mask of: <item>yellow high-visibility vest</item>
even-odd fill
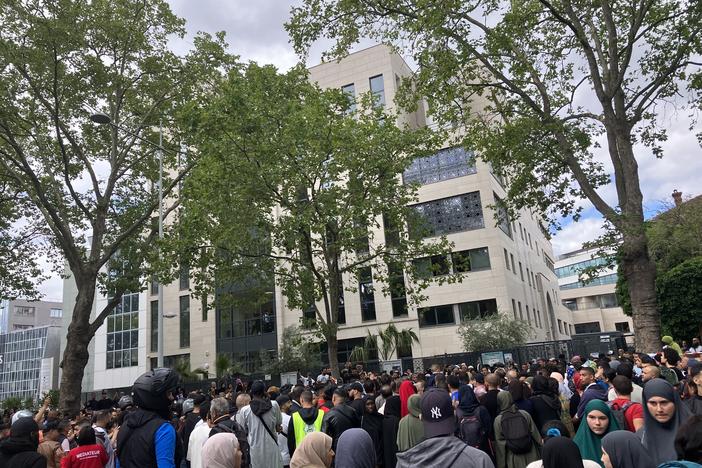
[[[317,431],[321,431],[323,416],[324,418],[324,412],[319,409],[316,419],[313,424],[307,424],[302,418],[298,412],[293,413],[293,423],[296,448],[300,445],[305,436],[309,433]]]

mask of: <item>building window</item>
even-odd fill
[[[395,263],[388,264],[390,296],[392,305],[393,317],[400,317],[409,315],[408,314],[405,282],[404,279],[404,273],[399,264]]]
[[[474,153],[468,151],[461,146],[443,149],[432,155],[424,157],[416,158],[403,173],[403,183],[408,184],[415,182],[424,185],[430,184],[465,176],[476,173],[476,169],[474,157]]]
[[[512,239],[512,232],[511,223],[508,212],[505,206],[503,201],[493,192],[493,196],[495,203],[495,207],[497,214],[497,226],[506,234]]]
[[[564,284],[560,286],[560,290],[564,290],[582,288],[601,285],[611,284],[615,284],[617,281],[617,273],[601,276],[594,278],[590,281],[585,282],[581,281],[570,283]]]
[[[575,299],[564,299],[563,301],[562,299],[562,304],[567,308],[572,311],[577,311],[578,309],[577,300]]]
[[[450,266],[447,257],[444,255],[434,255],[436,256],[426,257],[414,260],[414,264],[416,268],[418,276],[422,278],[429,278],[450,274]]]
[[[151,326],[150,335],[150,352],[158,352],[158,303],[157,299],[150,302],[150,322]]]
[[[488,249],[486,246],[482,248],[453,252],[451,255],[454,273],[459,273],[489,269],[491,268]]]
[[[524,283],[524,274],[522,264],[523,263],[519,262],[519,268],[521,279]]]
[[[154,295],[158,294],[158,281],[157,281],[155,276],[152,276],[152,277],[150,281],[150,294],[153,295]]]
[[[190,346],[190,295],[179,296],[179,308],[180,312],[179,317],[179,344],[180,348],[186,348]]]
[[[575,324],[575,334],[590,333],[594,333],[601,332],[600,322],[587,322],[585,323]]]
[[[516,276],[517,272],[515,262],[514,255],[510,253],[510,257],[512,269],[513,272]]]
[[[29,317],[33,317],[35,314],[35,307],[27,306],[15,306],[15,315],[18,316]]]
[[[137,366],[138,364],[138,338],[139,320],[138,316],[139,306],[139,293],[128,293],[123,295],[121,301],[115,308],[107,318],[107,332],[106,367],[108,369]]]
[[[601,308],[611,308],[618,307],[619,305],[616,294],[603,294],[598,297],[599,303]]]
[[[458,304],[460,321],[463,322],[492,316],[497,314],[497,306],[496,299],[487,299],[489,300],[484,300],[468,302]]]
[[[522,305],[520,301],[518,301],[519,319],[523,321],[524,319]]]
[[[630,333],[630,329],[629,322],[615,322],[615,330],[619,332],[626,333]]]
[[[526,274],[529,287],[531,287],[532,286],[531,275],[529,268],[527,266],[526,270]]]
[[[527,319],[527,321],[530,325],[532,323],[531,318],[529,306],[526,304],[525,303],[525,307]]]
[[[563,333],[563,324],[561,320],[559,319],[557,320],[559,333]]]
[[[477,229],[484,228],[483,214],[479,191],[459,195],[414,205],[413,208],[419,219],[412,230],[413,237],[430,237]]]
[[[181,291],[189,289],[190,285],[190,274],[188,265],[181,265],[179,273],[179,288]]]
[[[502,249],[504,250],[504,255],[506,267],[507,270],[510,270],[509,255],[506,249]]]
[[[347,113],[352,113],[356,111],[355,87],[356,86],[352,83],[341,87],[341,91],[346,95],[349,100],[350,106]]]
[[[583,270],[587,268],[600,266],[608,263],[607,259],[602,257],[596,257],[598,258],[591,259],[568,265],[556,268],[555,269],[555,273],[558,278],[565,278],[571,276],[578,276]]]
[[[362,321],[371,321],[376,319],[376,315],[373,284],[371,267],[364,267],[359,274],[359,292],[361,305]]]
[[[515,320],[518,318],[517,314],[517,310],[516,301],[513,299],[511,299],[512,304],[512,308]]]
[[[380,107],[385,106],[385,102],[384,85],[383,75],[378,75],[373,77],[369,78],[370,90],[373,95],[374,99],[374,106]]]
[[[63,314],[63,313],[62,309],[55,308],[51,308],[49,314],[50,318],[62,318]]]
[[[455,324],[455,319],[454,314],[453,305],[443,305],[439,306],[435,306],[422,308],[418,309],[419,327],[427,327],[448,324]]]

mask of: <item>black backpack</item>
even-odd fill
[[[475,448],[479,448],[484,445],[486,437],[485,431],[484,431],[477,411],[472,412],[472,413],[464,415],[461,419],[459,425],[459,438],[469,445]]]
[[[506,411],[501,414],[501,424],[500,424],[502,435],[505,439],[507,448],[514,454],[523,454],[527,453],[531,450],[533,442],[532,441],[531,433],[527,419],[518,411]]]
[[[628,408],[632,406],[634,402],[630,401],[620,406],[613,401],[606,402],[614,418],[617,422],[621,430],[630,430],[626,420],[625,414]]]

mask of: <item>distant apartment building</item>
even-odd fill
[[[43,301],[30,301],[18,299],[16,300],[0,300],[0,333],[6,333],[14,331],[44,326],[60,326],[62,322],[62,318],[63,310],[61,302]]]
[[[631,317],[626,316],[619,305],[615,291],[617,279],[617,273],[615,268],[607,268],[600,270],[592,280],[588,281],[580,274],[587,268],[606,264],[606,259],[597,256],[597,251],[583,249],[560,255],[555,265],[555,272],[558,278],[562,304],[573,312],[573,334],[613,331],[619,331],[629,335],[633,332],[633,325]]]

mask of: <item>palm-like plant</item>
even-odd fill
[[[183,380],[191,380],[195,379],[196,375],[190,368],[190,364],[189,360],[185,359],[186,360],[178,360],[173,367],[178,373]]]
[[[375,335],[369,332],[365,340],[365,348],[377,347],[380,359],[384,361],[389,360],[396,351],[399,352],[403,350],[411,349],[412,344],[419,341],[417,334],[411,328],[400,330],[393,324],[389,324],[384,330],[380,331]]]
[[[218,354],[215,360],[216,375],[218,379],[225,375],[226,373],[230,372],[233,366],[233,362],[231,358],[228,354]]]

